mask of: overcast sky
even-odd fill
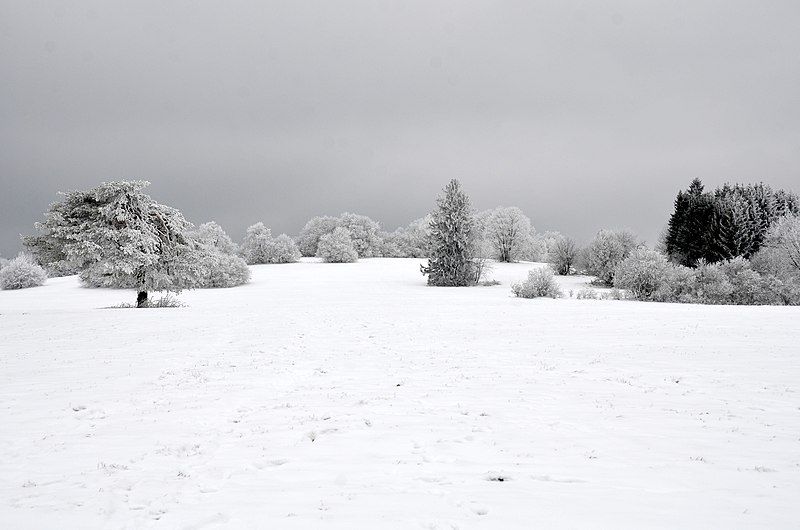
[[[517,1],[230,1],[75,1],[0,0],[0,254],[8,256],[18,251],[18,234],[28,232],[60,190],[89,188],[105,180],[136,178],[150,180],[153,198],[181,209],[194,223],[215,219],[237,240],[248,225],[262,220],[276,232],[296,234],[310,216],[351,211],[367,214],[391,230],[425,214],[448,178],[460,178],[478,209],[502,205],[521,206],[539,230],[560,230],[586,242],[598,228],[630,227],[652,243],[667,221],[675,194],[697,175],[711,187],[725,181],[761,181],[800,192],[800,1]]]

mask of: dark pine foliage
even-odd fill
[[[711,193],[705,192],[701,181],[695,177],[688,190],[679,192],[675,202],[675,208],[669,222],[665,243],[667,254],[672,261],[687,266],[696,266],[700,260],[711,263],[739,257],[749,258],[758,251],[769,228],[775,220],[789,213],[798,213],[800,206],[797,196],[783,190],[775,191],[763,183],[752,185],[724,185]]]

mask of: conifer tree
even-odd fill
[[[675,202],[674,211],[669,221],[667,236],[665,242],[668,255],[673,262],[688,266],[694,266],[698,260],[707,258],[709,254],[710,243],[709,238],[714,208],[712,195],[704,192],[704,187],[700,179],[694,178],[687,192],[679,192]]]
[[[435,286],[464,286],[473,285],[479,281],[476,277],[477,267],[474,261],[477,233],[473,211],[469,197],[464,193],[458,180],[453,179],[445,186],[443,195],[437,200],[438,208],[431,214],[430,229],[430,254],[427,266],[421,266],[422,273],[428,276],[428,284]]]

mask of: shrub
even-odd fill
[[[575,298],[580,300],[587,299],[598,299],[599,297],[597,290],[589,288],[583,288],[577,292]]]
[[[358,254],[354,246],[348,230],[340,227],[335,229],[329,234],[323,235],[319,240],[317,251],[317,256],[322,258],[325,262],[332,263],[348,263],[357,261]]]
[[[515,296],[525,298],[547,297],[554,298],[561,297],[562,294],[554,278],[553,270],[548,267],[541,267],[529,271],[527,281],[512,284],[512,291]]]
[[[293,263],[298,261],[301,257],[301,253],[293,239],[289,236],[285,234],[281,234],[270,241],[267,247],[264,263]]]
[[[666,270],[665,276],[664,280],[652,296],[652,301],[667,302],[690,303],[696,303],[697,279],[695,270],[681,265],[673,265]]]
[[[733,292],[733,286],[728,279],[720,264],[710,264],[701,259],[696,270],[696,301],[700,303],[717,305],[730,303]]]
[[[737,257],[720,263],[720,268],[727,278],[732,288],[729,303],[737,305],[748,305],[767,304],[771,302],[771,298],[773,298],[765,288],[764,280],[760,274],[753,269],[750,262],[742,257]]]
[[[614,275],[614,287],[628,290],[634,298],[641,300],[650,300],[668,278],[668,273],[671,266],[664,255],[646,248],[640,248],[635,250],[617,266]]]
[[[181,270],[180,276],[184,283],[183,288],[189,289],[194,288],[230,288],[248,283],[250,278],[250,270],[245,260],[238,256],[221,252],[214,248],[201,247],[182,253],[175,267]]]
[[[574,264],[578,257],[579,251],[575,241],[571,238],[559,234],[557,238],[554,238],[550,246],[547,256],[547,260],[557,274],[562,275],[567,275],[571,273]]]
[[[44,284],[47,279],[47,275],[44,269],[33,261],[30,257],[22,254],[6,263],[0,270],[0,289],[7,290],[21,289],[40,286]]]
[[[600,230],[584,252],[584,259],[587,272],[596,277],[599,284],[612,285],[616,268],[638,245],[635,235],[628,231],[622,231]]]

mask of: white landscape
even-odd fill
[[[669,304],[571,298],[590,278],[558,277],[566,298],[515,299],[509,287],[538,263],[495,264],[491,275],[502,285],[467,289],[427,287],[416,259],[367,259],[351,264],[325,264],[306,258],[297,264],[252,266],[252,282],[237,288],[187,291],[179,296],[184,308],[114,309],[109,306],[134,302],[134,291],[82,288],[77,277],[50,278],[43,287],[0,292],[0,526],[7,528],[377,528],[677,528],[795,528],[800,518],[800,307]]]

